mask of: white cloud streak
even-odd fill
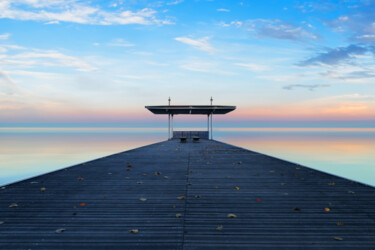
[[[48,24],[57,24],[60,22],[70,22],[82,24],[105,25],[117,25],[136,24],[147,25],[156,24],[160,25],[173,23],[168,20],[161,20],[156,17],[157,11],[147,8],[136,11],[127,10],[125,11],[112,11],[112,12],[101,9],[97,6],[93,7],[85,3],[71,0],[66,1],[54,0],[50,1],[44,0],[18,0],[20,1],[3,0],[0,4],[0,18],[5,18],[19,20],[44,21]]]
[[[195,40],[187,37],[178,37],[174,39],[179,42],[190,45],[197,49],[207,52],[213,53],[216,50],[208,43],[208,39],[209,41],[210,37],[205,37],[198,39]]]

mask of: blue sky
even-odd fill
[[[136,1],[20,0],[1,0],[0,6],[0,122],[33,123],[60,122],[71,123],[115,122],[146,121],[153,118],[143,106],[162,104],[171,96],[173,104],[208,104],[210,96],[214,96],[214,103],[238,105],[237,111],[223,119],[239,121],[268,120],[274,121],[293,120],[342,120],[353,121],[374,120],[375,110],[375,57],[375,1],[368,0],[326,1],[180,1]]]

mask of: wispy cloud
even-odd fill
[[[19,20],[43,21],[49,24],[57,24],[60,22],[70,22],[82,24],[110,25],[117,24],[123,25],[130,24],[136,24],[147,25],[156,24],[160,25],[165,24],[172,24],[169,20],[157,19],[157,11],[147,8],[136,11],[126,10],[117,11],[119,10],[109,11],[96,6],[91,6],[86,3],[79,2],[71,0],[67,1],[51,0],[53,1],[37,0],[22,0],[18,1],[4,0],[0,3],[0,18],[5,18]]]
[[[249,20],[246,24],[250,31],[255,31],[257,37],[266,37],[287,40],[310,40],[308,39],[317,40],[318,36],[300,26],[297,26],[277,19],[275,20],[258,19],[256,20]]]
[[[175,40],[192,46],[197,49],[211,53],[215,51],[213,47],[208,43],[208,39],[209,41],[210,37],[205,37],[198,39],[195,40],[187,37],[176,37]]]
[[[220,8],[218,9],[217,10],[217,11],[222,12],[230,12],[230,10],[228,9]]]
[[[9,33],[5,33],[1,35],[0,36],[0,40],[7,40],[9,38],[10,34]]]
[[[325,84],[289,84],[291,85],[287,85],[283,87],[283,89],[290,90],[292,90],[296,88],[303,88],[307,89],[311,91],[315,90],[317,88],[329,87],[331,85]]]
[[[30,51],[6,56],[0,60],[0,64],[7,65],[16,65],[22,67],[27,67],[27,68],[40,66],[49,67],[53,66],[56,67],[61,66],[74,68],[78,71],[94,71],[99,70],[82,60],[76,57],[72,56],[66,55],[60,52],[52,50],[34,50],[36,49]]]
[[[265,71],[269,69],[269,67],[265,65],[262,65],[250,63],[234,63],[234,65],[240,66],[252,71],[258,72]]]
[[[119,38],[120,39],[115,39],[107,44],[110,46],[121,47],[130,47],[135,46],[134,44],[130,43],[127,41],[123,39]]]
[[[342,63],[347,63],[351,61],[355,56],[362,55],[369,51],[369,49],[365,47],[357,45],[350,45],[346,47],[340,47],[332,49],[328,49],[328,51],[320,53],[319,54],[301,62],[296,65],[302,66],[306,66],[323,64],[328,65],[336,65]]]
[[[183,0],[176,0],[174,1],[168,2],[167,5],[176,5],[181,3],[185,1]]]

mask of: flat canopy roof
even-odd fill
[[[207,115],[212,113],[215,114],[225,114],[230,112],[236,109],[236,106],[211,105],[168,105],[164,106],[144,106],[154,114],[171,114],[175,115],[180,114],[186,114]]]

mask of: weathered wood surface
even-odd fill
[[[364,185],[220,142],[203,140],[198,143],[182,143],[175,140],[159,143],[128,151],[9,185],[0,190],[0,249],[111,249],[115,248],[130,249],[183,249],[287,248],[370,248],[375,246],[375,188]],[[137,234],[129,233],[130,229],[139,229]],[[228,214],[234,214],[238,218],[228,218]],[[57,233],[58,228],[66,231]],[[139,201],[140,197],[148,200]],[[179,200],[180,195],[186,198]]]

